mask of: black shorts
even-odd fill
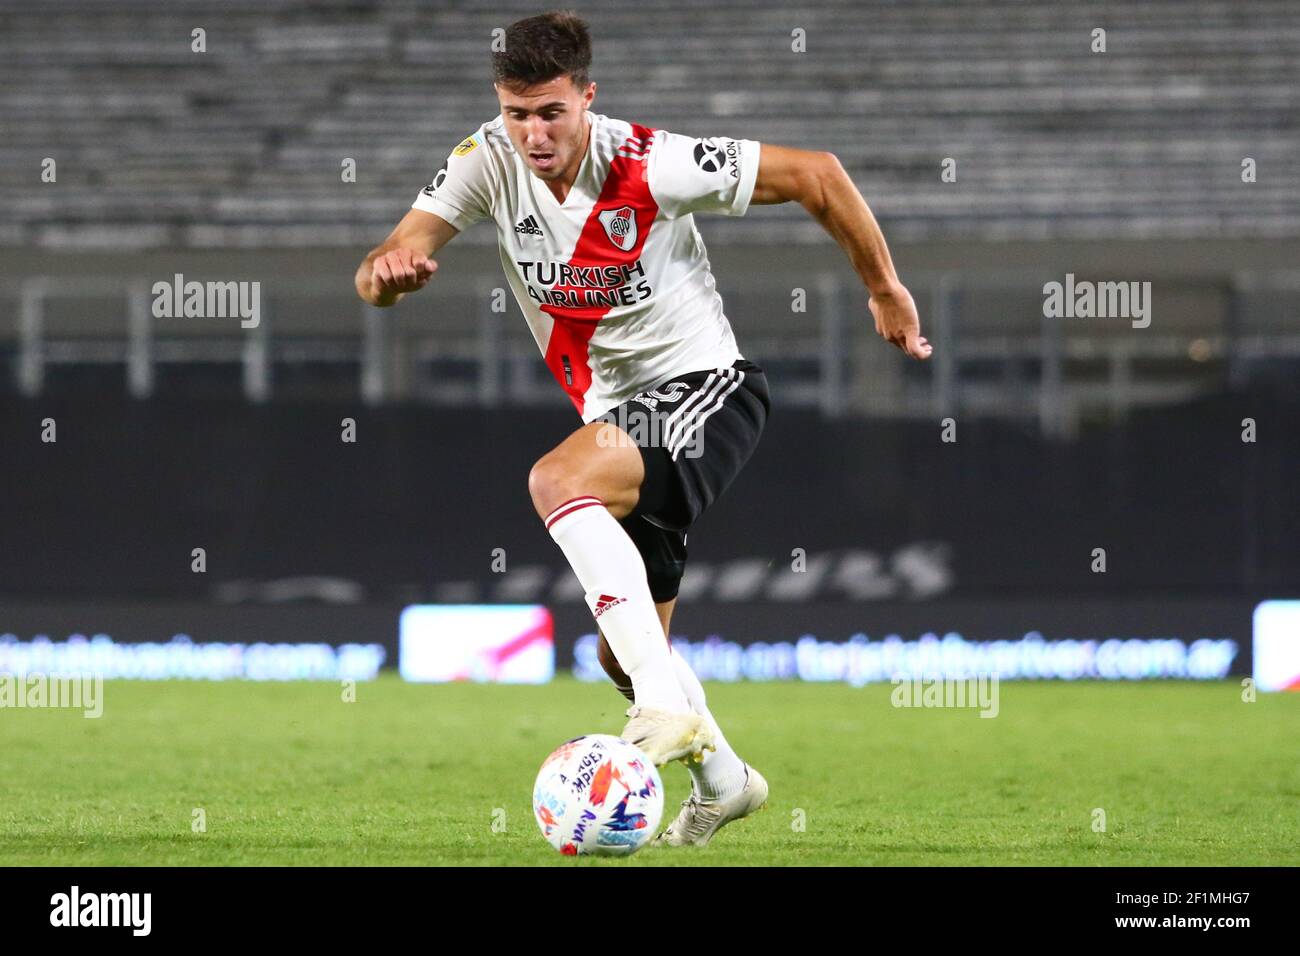
[[[733,481],[755,450],[771,407],[766,375],[757,364],[741,358],[729,368],[698,371],[675,376],[619,405],[596,420],[616,423],[639,447],[646,470],[637,506],[621,523],[644,558],[652,597],[658,604],[676,597],[687,559],[686,534],[690,527]]]

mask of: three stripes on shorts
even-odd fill
[[[744,382],[745,372],[732,368],[723,368],[712,371],[701,387],[690,395],[665,421],[661,433],[666,448],[674,460],[708,418],[721,408],[725,399]]]

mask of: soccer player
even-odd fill
[[[567,11],[518,20],[505,31],[505,51],[492,54],[500,114],[458,143],[390,236],[364,259],[354,278],[361,299],[384,307],[425,286],[438,267],[432,256],[461,231],[484,219],[495,223],[504,272],[546,362],[585,423],[534,465],[527,482],[535,508],[580,581],[600,632],[600,662],[631,704],[621,736],[640,747],[657,765],[681,758],[692,775],[692,793],[658,843],[705,845],[720,827],[761,807],[768,794],[767,781],[734,752],[709,711],[700,681],[666,639],[686,559],[686,530],[729,485],[754,451],[771,406],[763,369],[740,355],[692,215],[701,211],[743,216],[750,205],[797,201],[836,239],[869,289],[876,332],[915,359],[931,355],[912,298],[897,277],[882,234],[864,200],[833,154],[723,137],[694,138],[590,112],[597,85],[588,78],[592,47],[585,22]]]

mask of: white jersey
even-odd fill
[[[591,122],[589,146],[567,199],[561,204],[516,152],[499,115],[455,147],[431,183],[418,196],[412,207],[435,214],[460,231],[483,219],[495,219],[502,263],[508,280],[547,364],[586,422],[677,374],[731,366],[741,355],[723,308],[692,213],[712,211],[737,216],[745,214],[756,182],[760,145],[758,141],[688,137],[586,112]]]

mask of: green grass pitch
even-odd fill
[[[66,710],[0,710],[0,865],[421,865],[454,864],[589,866],[847,864],[892,865],[1283,865],[1300,863],[1300,759],[1300,695],[1264,695],[1247,704],[1237,683],[1002,683],[999,716],[984,720],[975,711],[891,707],[889,685],[708,684],[709,703],[739,752],[764,772],[773,787],[767,810],[724,829],[708,848],[647,848],[629,859],[563,858],[544,842],[530,813],[530,789],[540,761],[556,744],[584,732],[619,732],[625,703],[609,684],[583,684],[566,677],[544,686],[412,685],[390,675],[356,687],[356,702],[344,702],[338,683],[108,682],[99,720]],[[677,763],[664,768],[667,820],[688,790],[687,770]],[[1105,811],[1105,832],[1094,831],[1095,808]],[[201,808],[206,832],[192,827]]]

